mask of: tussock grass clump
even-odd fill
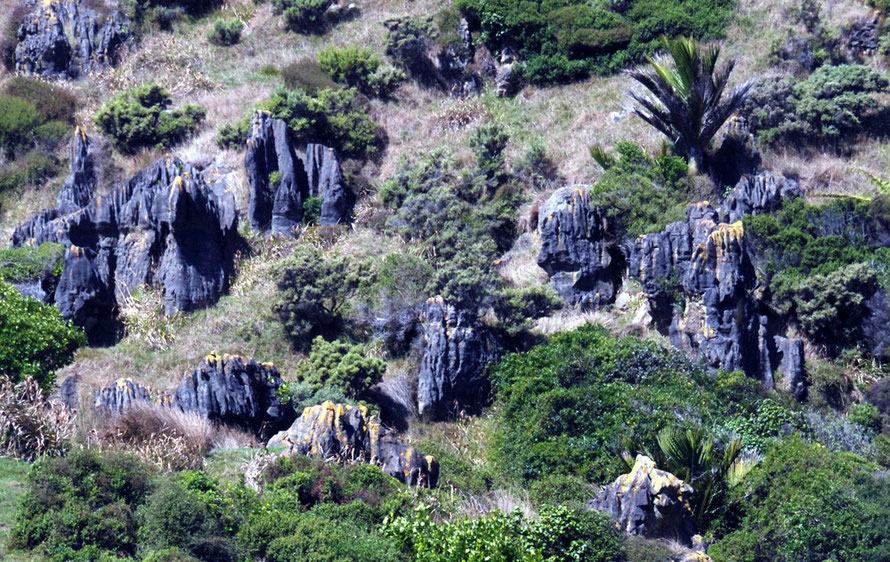
[[[35,379],[31,378],[16,386],[7,376],[0,379],[0,455],[31,461],[41,456],[57,456],[65,454],[69,448],[75,425],[73,413],[60,404],[50,401]]]

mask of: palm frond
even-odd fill
[[[613,155],[607,152],[605,148],[602,145],[597,143],[589,146],[589,152],[594,161],[604,170],[607,170],[613,166],[616,161]]]

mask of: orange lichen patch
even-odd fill
[[[83,129],[78,125],[75,129],[75,135],[80,135],[82,140],[86,143],[87,138],[85,133]]]

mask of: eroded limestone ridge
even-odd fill
[[[15,54],[15,70],[23,74],[51,78],[72,79],[107,69],[116,63],[124,45],[130,37],[129,22],[119,10],[104,12],[89,6],[85,0],[30,0],[27,4],[33,7],[18,30]]]

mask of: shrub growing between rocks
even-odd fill
[[[339,339],[329,343],[319,336],[313,340],[308,358],[298,365],[295,373],[299,381],[311,385],[316,391],[326,387],[334,387],[339,389],[349,397],[354,399],[360,397],[373,386],[379,383],[386,368],[386,363],[380,359],[367,357],[365,347],[361,345],[351,345]]]

